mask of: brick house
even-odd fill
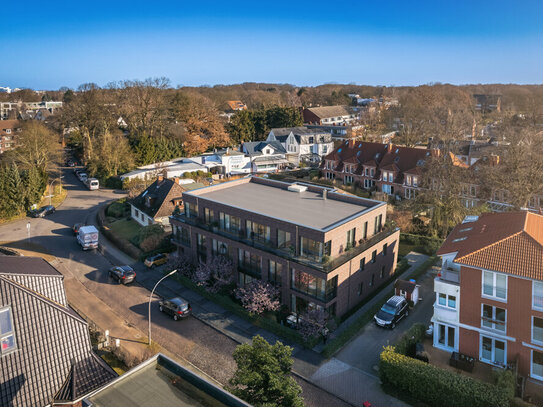
[[[0,154],[15,147],[17,138],[21,133],[21,122],[17,120],[0,120]]]
[[[221,255],[228,256],[235,265],[237,282],[241,286],[255,279],[267,280],[281,287],[281,301],[295,314],[310,308],[324,308],[332,315],[340,316],[364,299],[393,274],[397,259],[399,230],[386,222],[386,203],[339,193],[332,189],[299,183],[293,184],[256,177],[248,177],[184,193],[185,213],[171,218],[173,240],[178,248],[178,254],[187,256],[195,262],[207,262],[212,256]]]
[[[532,213],[528,211],[502,213],[486,213],[478,217],[468,217],[452,231],[438,252],[442,259],[442,268],[434,282],[436,297],[432,321],[434,326],[434,346],[449,351],[456,351],[473,357],[482,362],[497,366],[516,364],[520,375],[543,382],[543,215]]]
[[[422,168],[426,160],[430,155],[430,150],[423,148],[400,147],[390,143],[386,144],[360,141],[350,139],[343,142],[331,153],[324,157],[320,167],[324,178],[338,181],[348,184],[358,183],[362,187],[368,190],[375,190],[407,199],[413,199],[421,185]]]

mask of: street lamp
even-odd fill
[[[49,203],[51,207],[52,203],[52,197],[53,195],[51,191],[51,187],[55,181],[55,179],[53,179],[49,185]]]
[[[150,295],[150,297],[148,307],[149,326],[148,329],[148,344],[151,345],[151,303],[154,292],[156,288],[163,280],[172,275],[178,271],[179,270],[175,269],[160,279],[155,285]]]

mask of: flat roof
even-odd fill
[[[164,406],[187,407],[250,407],[250,405],[204,379],[189,371],[169,358],[160,354],[138,366],[91,395],[82,402],[84,406],[91,405],[95,407],[147,407]]]
[[[194,196],[251,212],[318,230],[325,231],[359,215],[370,208],[376,207],[379,203],[375,201],[367,200],[360,198],[360,203],[347,202],[334,199],[335,193],[328,191],[328,199],[323,199],[322,192],[312,192],[308,190],[303,192],[294,192],[275,186],[251,182],[237,183],[225,188],[216,188],[211,187],[200,189]],[[290,183],[280,183],[286,185]]]

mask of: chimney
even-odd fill
[[[354,148],[355,144],[355,141],[357,141],[353,138],[352,138],[348,140],[348,148]]]
[[[323,199],[323,200],[327,200],[327,189],[323,189],[322,195]]]
[[[387,151],[391,152],[393,148],[393,146],[392,142],[388,142],[387,145]]]
[[[157,179],[159,184],[160,183],[164,180],[164,175],[162,174],[157,176],[159,177]]]

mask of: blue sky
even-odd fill
[[[34,2],[5,1],[1,9],[4,16],[0,25],[0,86],[54,89],[64,86],[75,87],[82,83],[93,82],[103,85],[111,81],[162,76],[170,78],[173,85],[208,85],[247,82],[291,83],[297,85],[314,85],[333,82],[378,85],[414,85],[432,82],[461,83],[543,83],[543,1],[385,1],[276,1],[190,2],[186,0],[168,1],[72,1]]]

